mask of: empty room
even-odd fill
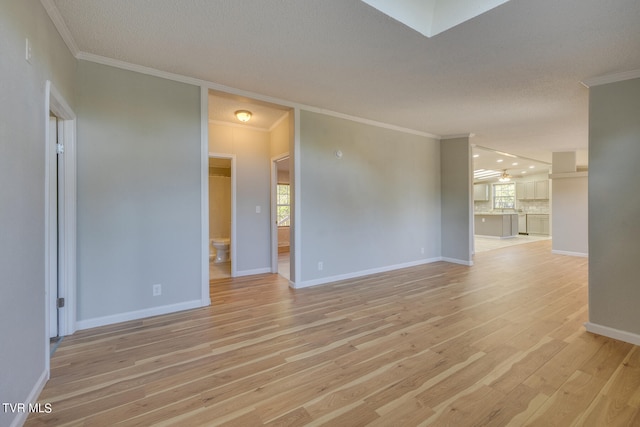
[[[7,0],[0,5],[1,145],[0,186],[0,331],[0,426],[147,425],[312,426],[522,425],[640,426],[640,291],[637,281],[639,199],[634,189],[640,150],[640,3],[634,0],[533,2],[524,0],[335,1]]]

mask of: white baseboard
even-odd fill
[[[40,394],[49,378],[49,372],[46,370],[44,370],[32,389],[27,398],[22,402],[26,404],[31,403],[36,403]],[[16,412],[16,416],[13,420],[9,426],[12,427],[18,427],[23,425],[26,421],[29,414],[28,410],[23,412]],[[17,401],[12,403],[18,403]]]
[[[250,270],[237,271],[235,277],[239,277],[246,276],[262,274],[268,273],[272,273],[271,268],[269,267],[265,267],[267,268],[263,268]]]
[[[370,269],[355,272],[332,276],[300,282],[290,282],[290,286],[295,289],[297,289],[345,280],[394,270],[416,266],[441,261],[441,257],[426,259],[405,263]]]
[[[486,235],[477,234],[473,235],[476,236],[487,239],[503,240],[506,239],[513,239],[513,238],[517,237],[517,235],[507,236],[502,236]]]
[[[177,312],[191,309],[203,307],[205,303],[201,300],[194,300],[181,303],[156,307],[135,311],[106,316],[78,321],[77,326],[78,330],[86,329],[113,324],[138,319]]]
[[[463,265],[468,266],[472,266],[474,265],[473,261],[462,260],[458,259],[443,257],[442,256],[441,260],[446,262]]]
[[[640,335],[633,333],[597,324],[590,322],[586,322],[584,325],[587,331],[596,334],[604,336],[629,343],[636,345],[640,345]]]
[[[583,257],[588,258],[588,253],[575,252],[569,251],[555,250],[550,251],[554,254],[562,255],[579,257]]]

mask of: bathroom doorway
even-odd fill
[[[208,175],[209,197],[209,274],[210,280],[235,277],[234,223],[235,189],[235,157],[226,155],[209,155]]]
[[[291,221],[292,215],[291,204],[292,196],[290,182],[290,161],[289,154],[287,153],[272,158],[272,266],[272,272],[279,274],[289,280],[290,278]]]

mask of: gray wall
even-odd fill
[[[471,150],[468,137],[449,139],[441,141],[441,176],[442,208],[442,257],[449,261],[465,264],[472,263],[472,231],[471,227],[472,209],[472,201]]]
[[[638,194],[638,160],[640,156],[640,78],[594,87],[590,90],[588,203],[589,207],[589,322],[640,336],[640,287],[638,277],[638,264],[640,257],[640,198]]]
[[[588,177],[576,177],[574,178],[554,178],[551,182],[553,191],[552,216],[552,248],[554,252],[585,256],[589,254],[588,239]]]
[[[201,173],[200,88],[193,86],[88,62],[78,61],[78,161],[78,241],[77,246],[78,280],[78,321],[201,300]],[[152,284],[162,284],[162,296],[152,296]]]
[[[296,279],[296,284],[327,278],[440,257],[440,157],[438,140],[382,128],[301,110],[300,137],[301,180],[297,185],[301,185],[301,277]],[[334,153],[339,149],[344,156],[339,160]],[[323,271],[318,271],[318,262],[323,262]]]
[[[0,174],[0,310],[0,402],[24,402],[33,391],[45,370],[46,337],[48,333],[45,329],[45,287],[44,283],[45,209],[45,124],[47,120],[45,113],[45,80],[51,80],[69,104],[74,108],[74,79],[76,62],[67,49],[39,1],[2,1],[0,5]],[[0,410],[0,426],[10,425],[15,415]],[[25,37],[31,40],[33,57],[30,64],[25,59]]]

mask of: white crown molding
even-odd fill
[[[441,136],[437,135],[363,118],[297,103],[277,98],[267,96],[203,80],[163,71],[148,67],[130,63],[84,52],[80,52],[76,57],[78,59],[110,66],[170,80],[198,86],[217,91],[250,98],[257,100],[292,108],[296,108],[307,111],[326,115],[351,121],[366,124],[377,127],[425,137],[440,140]],[[474,134],[465,134],[466,137]]]
[[[457,134],[441,136],[440,139],[443,140],[455,139],[462,138],[468,138],[470,139],[476,136],[475,135],[474,133],[465,133],[463,134]]]
[[[396,131],[440,140],[442,138],[438,135],[381,122],[349,115],[307,105],[295,103],[281,99],[266,96],[203,80],[167,72],[102,56],[80,51],[62,16],[52,0],[41,0],[42,4],[70,51],[76,59],[97,63],[131,71],[206,88],[214,90],[247,97],[261,101],[277,104],[291,108],[297,108],[365,124]],[[473,137],[473,134],[465,134],[465,136]]]
[[[84,52],[79,52],[76,56],[77,59],[109,66],[116,68],[137,72],[143,74],[196,86],[204,86],[205,82],[199,79],[184,76],[168,72],[162,71],[152,68],[114,59]]]
[[[429,133],[415,130],[373,120],[358,117],[319,108],[303,105],[298,105],[298,108],[303,110],[326,115],[351,121],[386,129],[419,136],[440,140],[441,136]]]
[[[210,119],[207,123],[218,125],[237,128],[248,129],[261,132],[270,132],[270,129],[252,126],[251,125],[243,124],[228,122],[229,121],[214,120]]]
[[[52,0],[41,0],[41,4],[42,4],[57,30],[73,56],[77,58],[80,51],[70,31],[58,9]]]
[[[270,132],[272,131],[281,123],[288,117],[289,113],[288,111],[285,111],[282,115],[268,130]]]
[[[633,79],[640,78],[640,69],[625,72],[617,73],[586,79],[580,82],[587,88],[590,88],[596,86],[629,80]]]
[[[579,172],[573,172],[553,173],[549,174],[549,179],[560,179],[577,178],[588,177],[588,171],[581,171]]]

